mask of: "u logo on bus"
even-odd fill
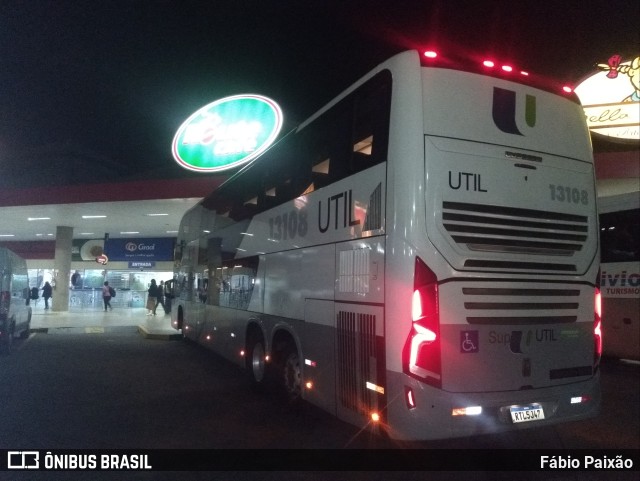
[[[517,95],[515,91],[494,87],[493,98],[492,116],[495,124],[500,130],[506,133],[518,135],[523,135],[519,129],[516,120],[516,111]],[[528,127],[534,127],[536,122],[536,97],[532,95],[527,94],[525,100],[525,122]]]

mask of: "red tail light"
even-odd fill
[[[404,372],[418,378],[427,383],[436,387],[441,387],[441,358],[438,299],[438,288],[436,276],[421,259],[416,258],[414,277],[414,289],[412,297],[412,327],[405,346],[403,360]]]
[[[599,287],[596,287],[595,292],[594,321],[594,358],[593,367],[595,372],[599,366],[602,355],[603,348],[602,331],[601,308],[601,293]]]

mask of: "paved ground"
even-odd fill
[[[31,325],[31,330],[43,332],[48,329],[80,329],[86,332],[100,332],[109,327],[136,326],[143,337],[163,339],[180,338],[180,333],[171,327],[171,317],[159,308],[157,316],[146,316],[146,308],[115,308],[111,311],[106,312],[101,308],[94,307],[78,308],[72,308],[67,311],[61,311],[45,310],[43,305],[36,305],[33,309]]]

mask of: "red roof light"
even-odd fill
[[[496,65],[495,64],[493,61],[490,60],[486,60],[482,62],[485,67],[492,68]]]
[[[428,50],[423,53],[423,54],[425,57],[433,59],[437,57],[438,53],[432,50]]]

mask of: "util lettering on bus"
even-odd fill
[[[481,175],[477,173],[457,172],[457,181],[454,186],[452,171],[449,171],[449,188],[456,190],[463,189],[469,191],[483,192],[487,192],[487,190],[482,188],[481,183]]]
[[[318,204],[318,226],[321,233],[325,233],[330,227],[333,209],[334,225],[334,229],[339,229],[339,220],[342,220],[342,226],[344,227],[357,225],[361,223],[360,219],[354,218],[354,204],[352,196],[352,189],[327,198],[326,221],[323,226],[323,219],[322,208],[323,202],[321,199]],[[330,208],[333,203],[334,209]]]

